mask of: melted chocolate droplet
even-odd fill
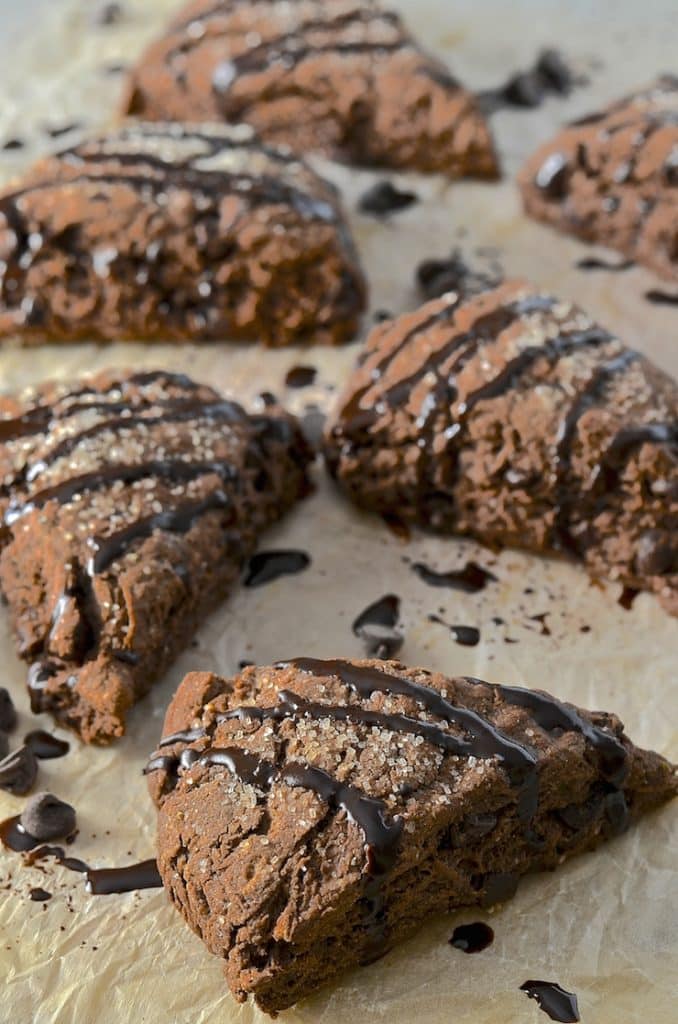
[[[636,263],[631,259],[613,262],[597,257],[586,257],[578,260],[575,264],[576,268],[584,271],[603,270],[611,272],[623,272],[634,267]]]
[[[24,742],[33,752],[38,759],[53,759],[62,757],[66,755],[70,749],[70,745],[68,741],[62,740],[42,730],[35,730],[28,733],[24,738]]]
[[[158,871],[155,859],[149,859],[138,863],[119,868],[95,869],[88,869],[86,873],[86,891],[93,895],[105,895],[125,893],[145,889],[162,887],[162,880]]]
[[[494,273],[481,271],[468,265],[464,259],[460,249],[454,249],[448,258],[423,260],[418,266],[416,272],[417,285],[424,298],[429,299],[437,298],[449,292],[456,292],[461,296],[466,298],[497,286],[501,280],[501,275],[498,271]]]
[[[555,982],[528,980],[519,987],[531,998],[535,1000],[543,1011],[553,1020],[565,1024],[577,1024],[580,1020],[577,999],[576,995],[565,990]]]
[[[645,292],[644,296],[646,300],[654,304],[667,305],[673,305],[678,306],[678,294],[669,293],[659,289],[651,289]]]
[[[374,323],[382,323],[393,318],[393,315],[390,311],[382,309],[374,311],[373,318]]]
[[[475,646],[479,643],[480,637],[480,631],[475,627],[460,625],[452,625],[447,623],[436,614],[429,614],[428,621],[442,625],[449,629],[457,643],[463,646]]]
[[[2,147],[3,150],[8,151],[18,150],[24,148],[24,143],[21,139],[17,137],[13,137],[5,141]]]
[[[480,952],[487,948],[493,941],[494,933],[491,927],[482,921],[457,926],[448,942],[454,947],[466,953],[471,954]]]
[[[618,604],[625,610],[630,611],[636,599],[640,592],[638,589],[625,585],[618,599]]]
[[[249,561],[244,581],[244,585],[248,587],[257,587],[275,580],[282,576],[300,573],[311,565],[311,558],[306,552],[295,550],[272,550],[256,553]]]
[[[39,887],[29,889],[29,897],[31,901],[42,902],[46,902],[52,898],[52,894],[44,889]]]
[[[20,815],[15,815],[0,822],[0,840],[6,848],[16,852],[27,852],[39,845],[40,841],[26,832],[20,822]]]
[[[445,572],[438,572],[419,562],[412,564],[411,568],[423,582],[431,586],[440,587],[446,587],[468,593],[475,593],[483,590],[489,582],[496,581],[497,577],[488,570],[484,569],[473,561],[469,561],[462,569]]]
[[[380,217],[407,208],[418,201],[418,196],[415,192],[399,189],[388,180],[384,180],[373,185],[361,196],[358,206],[361,211]]]
[[[291,368],[286,375],[285,380],[286,387],[296,389],[304,388],[313,384],[317,375],[317,371],[315,367],[307,365],[296,365]]]
[[[582,84],[586,80],[575,76],[560,52],[552,48],[541,52],[531,68],[513,73],[503,86],[480,93],[478,98],[482,108],[488,114],[504,108],[533,109],[541,105],[547,93],[568,96],[575,84]]]
[[[368,656],[387,659],[393,657],[401,648],[404,640],[403,635],[397,629],[400,610],[400,600],[395,594],[387,594],[371,604],[358,615],[352,625],[352,632],[363,640]]]

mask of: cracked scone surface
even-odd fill
[[[566,127],[551,141],[540,147],[527,162],[520,174],[519,181],[526,210],[530,215],[584,240],[609,246],[646,265],[667,279],[678,281],[678,77],[666,75],[650,86]]]
[[[0,587],[7,602],[20,657],[30,663],[29,690],[34,711],[50,711],[58,721],[75,729],[85,741],[106,743],[123,733],[128,709],[143,695],[190,639],[195,629],[235,583],[262,530],[281,516],[306,490],[309,453],[293,419],[272,410],[256,416],[182,375],[162,372],[108,372],[71,384],[46,384],[14,398],[0,398],[0,507],[4,520],[0,561]]]
[[[444,676],[394,662],[299,659],[272,667],[253,667],[228,680],[210,673],[191,673],[183,680],[167,712],[162,743],[146,767],[151,793],[158,807],[158,867],[171,900],[211,952],[223,958],[227,981],[239,1000],[250,994],[269,1014],[284,1009],[349,967],[372,961],[434,914],[509,899],[524,872],[550,868],[624,830],[634,818],[676,794],[675,770],[661,756],[634,748],[615,715],[579,711],[540,692]]]
[[[365,301],[365,282],[335,189],[289,152],[263,145],[248,126],[127,123],[111,135],[84,141],[57,155],[44,158],[0,196],[0,335],[19,334],[25,341],[124,340],[260,340],[273,346],[295,343],[338,343],[348,340],[357,329]]]
[[[265,139],[288,144],[299,152],[316,151],[349,163],[443,173],[454,178],[462,176],[497,177],[498,169],[489,128],[473,96],[450,75],[443,63],[422,51],[397,14],[367,0],[295,0],[291,2],[198,0],[187,5],[160,39],[150,46],[131,73],[124,102],[124,112],[148,119],[248,121]]]
[[[464,302],[453,293],[374,328],[325,434],[329,469],[356,503],[377,513],[394,515],[442,533],[469,534],[491,545],[520,547],[540,552],[566,552],[583,561],[591,574],[656,593],[670,612],[678,613],[678,389],[674,381],[572,304],[540,293],[525,282],[511,281]]]

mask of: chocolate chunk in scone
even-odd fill
[[[272,3],[268,0],[199,0],[187,4],[162,37],[148,48],[129,77],[123,111],[149,120],[247,121],[268,141],[288,144],[299,152],[316,151],[351,164],[442,173],[450,177],[497,178],[498,169],[489,129],[475,98],[450,75],[443,63],[423,51],[396,13],[368,0],[294,0],[290,3]]]
[[[609,577],[631,587],[654,591],[672,613],[678,613],[678,387],[674,381],[574,306],[541,293],[522,282],[513,281],[462,302],[454,292],[374,329],[326,432],[326,454],[330,470],[355,502],[369,510],[411,521],[444,534],[469,534],[492,546],[515,546],[539,552],[567,552],[582,560],[593,577]]]
[[[406,668],[396,661],[322,661],[304,658],[274,667],[248,668],[233,680],[199,672],[186,676],[167,711],[162,744],[146,766],[151,792],[158,807],[158,867],[171,900],[211,952],[224,959],[227,982],[238,1000],[250,995],[269,1014],[284,1009],[352,965],[370,963],[433,916],[467,906],[493,904],[510,898],[525,872],[549,869],[623,831],[642,814],[674,796],[678,787],[673,767],[659,755],[634,748],[615,715],[579,710],[544,693]]]
[[[130,123],[111,135],[82,142],[70,149],[40,161],[25,178],[0,195],[0,335],[19,334],[26,340],[260,340],[274,347],[294,343],[340,343],[354,335],[365,303],[365,282],[335,189],[289,152],[263,145],[248,126]]]
[[[33,710],[51,712],[58,721],[75,729],[85,741],[105,743],[123,734],[128,711],[150,688],[237,579],[262,530],[277,519],[307,491],[306,467],[311,455],[294,420],[273,408],[255,416],[184,376],[162,372],[107,372],[74,384],[50,383],[17,397],[0,399],[0,510],[4,518],[0,564],[0,586],[7,601],[20,656],[30,663],[29,688]]]
[[[519,180],[526,209],[529,214],[583,240],[607,245],[648,266],[664,277],[678,281],[678,76],[664,76],[650,87],[619,101],[602,111],[583,118],[562,130],[553,140],[540,147],[523,168]]]

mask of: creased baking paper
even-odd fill
[[[627,612],[617,604],[618,586],[594,587],[578,568],[508,552],[498,557],[470,543],[419,536],[406,545],[376,521],[352,511],[318,473],[318,492],[263,542],[265,547],[299,547],[311,553],[312,567],[302,575],[237,593],[213,617],[167,678],[132,715],[129,736],[109,750],[85,749],[74,738],[67,758],[41,763],[39,785],[76,805],[80,832],[71,852],[94,866],[117,866],[153,855],[154,818],[140,770],[160,733],[163,711],[183,672],[197,667],[233,672],[241,659],[267,661],[297,655],[356,657],[363,652],[349,625],[367,604],[389,592],[402,597],[403,660],[451,673],[469,673],[495,681],[546,687],[565,699],[618,712],[634,740],[678,757],[676,732],[678,627],[645,595]],[[377,176],[324,165],[342,190],[371,282],[373,309],[396,311],[414,306],[413,268],[424,257],[445,255],[457,243],[472,262],[477,247],[496,246],[505,269],[583,303],[604,323],[674,373],[678,371],[678,313],[643,302],[643,291],[658,283],[642,270],[584,274],[573,265],[588,249],[522,219],[511,177],[531,148],[560,124],[675,66],[678,13],[672,0],[655,0],[651,8],[630,3],[566,4],[401,0],[400,6],[428,44],[446,55],[453,70],[474,87],[490,87],[533,60],[540,45],[557,43],[589,70],[591,84],[534,112],[505,112],[494,118],[506,175],[498,187],[407,178],[422,202],[383,224],[355,213],[356,198]],[[395,1024],[497,1024],[546,1020],[518,988],[528,978],[555,980],[578,995],[582,1021],[591,1024],[675,1021],[678,1001],[678,813],[670,806],[599,852],[523,884],[514,902],[489,915],[480,911],[431,922],[415,940],[281,1016],[285,1024],[344,1024],[349,1020]],[[18,1024],[169,1024],[253,1024],[266,1019],[250,1006],[237,1006],[224,986],[219,962],[210,956],[158,891],[106,897],[87,896],[80,876],[52,865],[27,870],[16,854],[0,853],[1,1019]],[[18,11],[32,30],[16,35],[1,64],[0,140],[19,136],[27,147],[0,154],[5,179],[40,152],[71,141],[68,133],[52,140],[43,130],[78,123],[92,130],[113,116],[122,76],[112,68],[130,61],[176,5],[158,0],[126,0],[118,25],[92,28],[93,3],[56,0]],[[243,399],[271,389],[299,412],[312,403],[325,408],[354,360],[357,349],[272,352],[226,345],[203,346],[84,345],[0,350],[0,387],[12,389],[51,375],[65,377],[115,364],[180,369]],[[438,569],[457,568],[472,556],[499,578],[478,596],[429,588],[414,575],[408,562],[421,560]],[[4,614],[0,620],[3,679],[22,708],[16,742],[27,729],[51,723],[30,716],[23,692],[24,669],[15,658]],[[492,947],[469,957],[447,945],[455,922],[487,918],[497,934]],[[285,371],[299,362],[318,366],[318,379],[311,388],[285,392]],[[445,626],[427,621],[432,612],[448,623],[479,626],[482,640],[475,648],[458,646]],[[0,815],[17,814],[23,801],[0,794]],[[30,902],[27,891],[37,885],[54,894],[48,904]]]

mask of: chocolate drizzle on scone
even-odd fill
[[[668,279],[678,280],[678,211],[674,190],[678,182],[678,77],[666,75],[648,88],[614,103],[606,110],[573,123],[533,155],[523,169],[519,179],[526,208],[531,215],[585,240],[605,244],[650,267]]]
[[[489,684],[475,679],[450,679],[392,661],[356,662],[300,658],[268,668],[248,668],[232,681],[199,672],[185,678],[167,713],[164,739],[146,767],[151,792],[159,807],[158,866],[171,899],[212,951],[225,958],[227,979],[239,999],[252,992],[259,1006],[270,1012],[283,1009],[350,964],[370,962],[433,914],[460,907],[509,899],[524,872],[551,867],[621,831],[642,811],[669,798],[677,789],[673,768],[660,758],[633,748],[614,716],[581,711],[542,692]]]
[[[95,337],[112,339],[149,338],[259,338],[273,345],[297,341],[344,341],[354,332],[365,301],[365,288],[355,249],[342,215],[336,190],[288,152],[262,144],[247,125],[231,126],[130,123],[112,135],[82,142],[36,165],[19,187],[0,196],[0,332],[19,332],[29,339]]]
[[[28,683],[34,710],[49,710],[88,740],[107,741],[122,732],[126,711],[148,688],[190,636],[206,609],[213,606],[238,576],[262,529],[306,491],[305,470],[310,454],[293,420],[275,412],[249,416],[241,407],[177,374],[107,373],[80,385],[49,385],[16,400],[4,399],[5,418],[0,419],[0,467],[4,549],[0,558],[0,582],[9,603],[22,657],[32,662]]]
[[[424,52],[408,32],[396,12],[384,10],[371,0],[309,0],[284,5],[262,0],[246,3],[203,1],[190,4],[143,56],[131,74],[123,104],[124,112],[150,120],[201,120],[251,123],[266,140],[285,143],[300,152],[315,150],[352,163],[446,173],[451,176],[497,177],[497,165],[488,127],[475,98],[458,83],[442,63]]]
[[[358,503],[383,514],[394,513],[440,531],[470,533],[493,544],[509,544],[541,550],[564,550],[584,560],[594,574],[610,576],[632,586],[656,591],[669,608],[676,606],[678,561],[675,539],[678,522],[678,390],[671,380],[572,305],[538,294],[519,282],[511,282],[462,303],[454,293],[374,329],[325,437],[328,467]],[[663,549],[662,570],[649,574],[638,558],[650,537]]]

